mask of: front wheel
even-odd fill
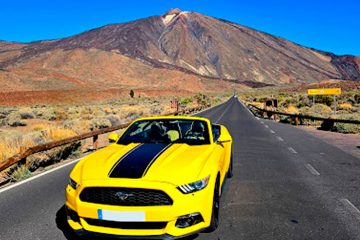
[[[217,179],[215,186],[214,193],[212,210],[211,223],[208,229],[207,228],[207,232],[212,232],[216,230],[219,224],[219,216],[220,204],[219,185],[219,179]]]

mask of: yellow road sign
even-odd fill
[[[341,93],[341,88],[324,88],[320,89],[308,89],[308,95],[340,95]]]

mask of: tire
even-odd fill
[[[233,176],[233,154],[231,154],[229,168],[227,172],[227,178],[232,178]]]
[[[206,232],[212,232],[216,230],[218,228],[219,224],[219,217],[220,205],[219,186],[219,179],[218,177],[215,185],[213,201],[212,211],[211,222]]]

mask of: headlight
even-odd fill
[[[79,184],[72,179],[70,177],[69,181],[69,185],[75,190],[79,187]]]
[[[203,179],[189,184],[185,184],[178,187],[178,188],[182,193],[187,194],[195,192],[203,189],[207,186],[209,182],[210,176],[207,177]]]

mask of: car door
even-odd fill
[[[220,125],[212,124],[212,131],[214,143],[215,144],[214,151],[214,157],[217,159],[219,166],[222,180],[225,175],[227,170],[225,164],[225,155],[226,157],[225,150],[225,146],[222,144],[217,143],[218,138],[219,138],[221,133],[221,129]]]

